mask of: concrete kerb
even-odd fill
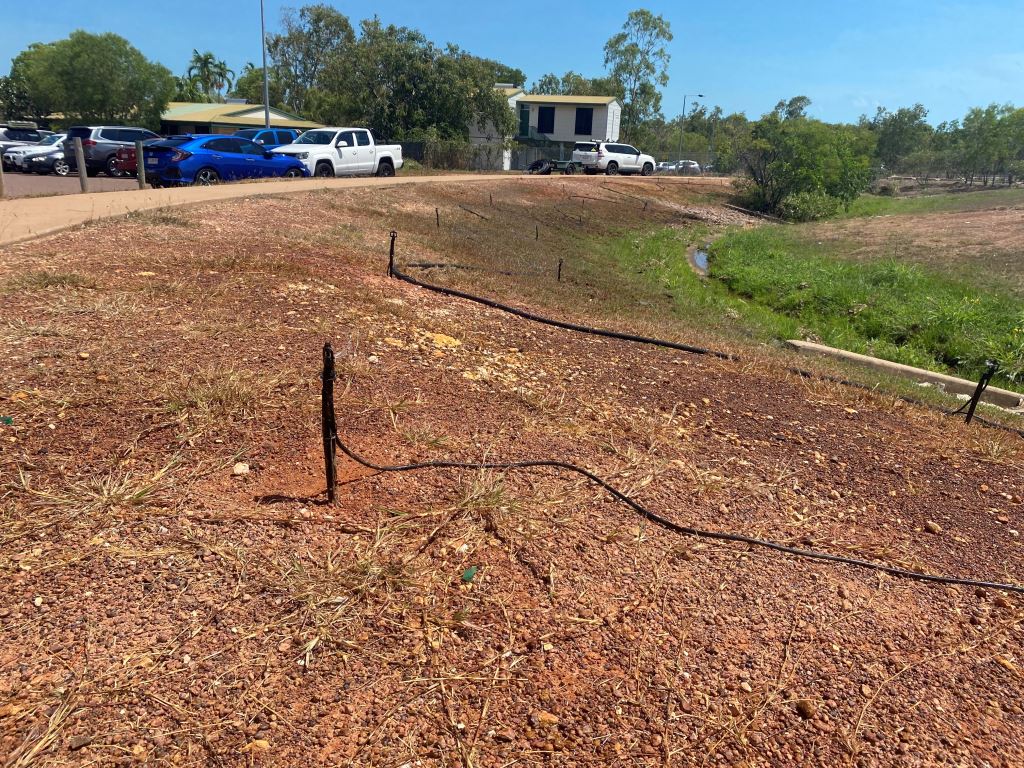
[[[788,340],[787,344],[801,353],[836,358],[856,363],[904,378],[941,386],[946,392],[969,396],[974,393],[977,383],[967,380],[906,365],[801,340]],[[981,400],[1008,410],[1021,411],[1024,407],[1024,394],[989,386],[982,395]]]

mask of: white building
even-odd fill
[[[525,161],[533,155],[569,156],[575,143],[579,141],[617,141],[619,137],[622,107],[617,98],[609,96],[528,95],[522,89],[499,83],[496,88],[501,90],[516,118],[516,134],[511,137],[501,137],[493,124],[472,127],[469,140],[475,144],[497,144],[511,139],[519,145],[517,154]],[[510,149],[502,149],[499,165],[495,156],[492,167],[511,170],[514,152]]]

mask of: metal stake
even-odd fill
[[[322,432],[325,466],[325,471],[328,503],[335,503],[336,493],[335,441],[336,431],[334,404],[334,382],[336,377],[334,352],[329,342],[323,346],[322,397]]]
[[[395,242],[398,235],[397,231],[390,231],[390,244],[388,270],[388,277],[394,277]]]
[[[557,281],[560,282],[562,281],[562,271],[564,260],[563,258],[560,258],[558,263],[557,276]]]
[[[970,424],[973,418],[975,410],[985,389],[988,387],[990,381],[998,367],[998,362],[991,360],[986,361],[987,368],[980,378],[976,389],[969,402],[969,406],[966,415],[965,423]]]

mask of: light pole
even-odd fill
[[[686,118],[686,102],[688,97],[693,97],[704,98],[703,94],[697,93],[699,94],[684,94],[683,109],[680,125],[679,148],[677,158],[677,162],[681,160],[684,127]]]
[[[266,40],[264,14],[264,0],[260,0],[261,16],[261,38],[263,71],[263,93],[265,120],[265,128],[270,128],[270,116],[269,91],[266,56]]]

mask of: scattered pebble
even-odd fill
[[[237,462],[234,466],[232,472],[233,476],[244,476],[250,474],[250,464],[243,462]]]
[[[933,521],[926,521],[924,525],[925,530],[930,533],[935,534],[939,534],[943,530],[939,524]]]

